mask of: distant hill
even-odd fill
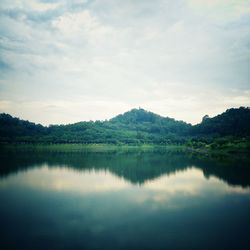
[[[163,117],[154,113],[141,109],[133,109],[117,116],[107,121],[99,121],[81,122],[65,125],[54,125],[47,127],[17,118],[13,117],[8,114],[0,114],[0,142],[42,142],[65,143],[154,143],[158,144],[165,143],[181,143],[193,137],[220,136],[225,136],[229,135],[236,136],[250,136],[250,109],[241,107],[237,109],[230,109],[223,113],[213,118],[205,117],[201,123],[193,126],[190,124],[167,117]]]
[[[163,117],[154,113],[147,111],[143,109],[139,108],[140,109],[133,109],[129,111],[119,115],[111,119],[108,123],[114,124],[118,127],[125,128],[123,129],[130,130],[144,132],[152,134],[162,134],[163,136],[166,134],[174,134],[183,135],[187,134],[190,128],[191,128],[191,124],[188,124],[182,121],[176,121],[175,119],[167,117]]]
[[[224,136],[228,135],[239,136],[245,136],[250,135],[250,108],[246,108],[243,107],[239,108],[234,108],[226,110],[225,112],[212,118],[205,116],[202,122],[192,127],[191,132],[192,135],[210,135]]]
[[[34,136],[34,137],[46,135],[47,131],[47,128],[39,124],[37,124],[27,121],[21,120],[18,118],[12,117],[12,116],[8,114],[3,113],[1,114],[0,115],[0,139],[1,141],[8,140],[15,140],[20,137],[30,137]]]

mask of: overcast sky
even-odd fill
[[[54,0],[1,0],[0,5],[0,111],[41,124],[70,123],[85,120],[107,119],[133,108],[141,107],[156,113],[192,123],[198,123],[205,114],[213,116],[231,107],[250,106],[250,0],[91,0],[76,0],[72,1]]]

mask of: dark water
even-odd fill
[[[77,153],[71,154],[49,153],[37,154],[31,153],[7,154],[1,155],[0,184],[0,249],[180,249],[249,249],[250,241],[250,166],[243,161],[223,160],[202,160],[189,155],[149,152],[114,152],[112,153]]]

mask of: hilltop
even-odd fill
[[[38,142],[61,143],[121,143],[130,144],[147,143],[160,144],[183,143],[190,139],[222,137],[226,136],[243,137],[250,137],[250,109],[242,107],[235,109],[228,109],[223,113],[212,118],[205,116],[203,120],[200,124],[194,125],[189,124],[183,121],[178,121],[172,118],[164,117],[140,108],[131,110],[115,117],[107,121],[86,121],[65,125],[52,125],[47,127],[17,118],[13,117],[8,114],[0,114],[0,142]]]

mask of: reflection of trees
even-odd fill
[[[153,179],[165,174],[169,175],[179,171],[183,171],[189,167],[194,166],[202,170],[205,177],[214,176],[221,179],[231,185],[240,185],[243,187],[250,186],[250,166],[248,161],[245,161],[234,158],[226,159],[201,159],[196,156],[187,154],[160,152],[121,152],[94,153],[19,153],[7,153],[0,156],[1,163],[0,176],[4,177],[8,175],[19,171],[46,164],[50,167],[61,166],[76,169],[74,170],[82,171],[94,169],[97,170],[107,170],[118,176],[126,179],[132,183],[136,183],[141,184],[148,180]]]

